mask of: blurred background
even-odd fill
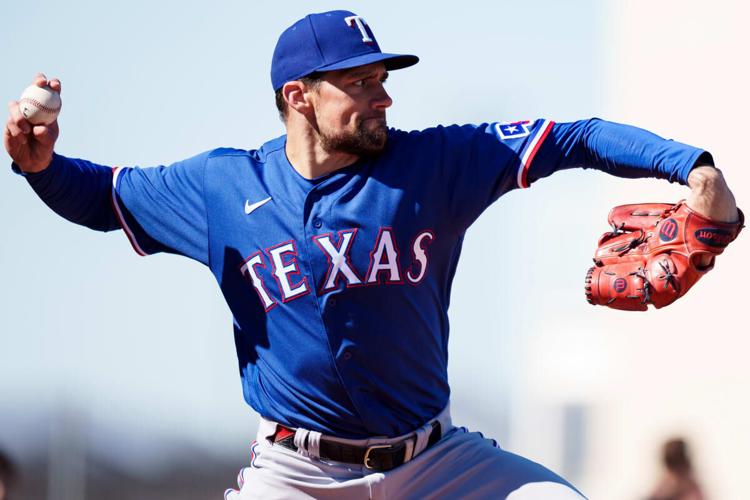
[[[607,1],[463,2],[348,2],[242,2],[133,1],[116,3],[73,1],[4,2],[0,8],[3,59],[0,97],[15,100],[39,70],[62,80],[64,102],[58,153],[111,165],[163,165],[221,145],[251,149],[284,132],[276,114],[269,77],[270,58],[279,32],[308,12],[347,7],[367,19],[384,50],[418,54],[421,64],[392,74],[388,84],[393,101],[390,125],[408,130],[442,124],[544,118],[567,121],[594,116],[635,125],[712,151],[741,207],[750,199],[743,134],[749,107],[747,4],[739,1]],[[566,476],[591,498],[634,499],[647,497],[661,477],[660,452],[665,440],[680,435],[690,444],[696,477],[710,499],[742,499],[750,497],[750,477],[744,468],[750,452],[750,373],[744,291],[750,272],[740,259],[750,251],[749,237],[743,234],[718,261],[717,268],[682,300],[663,310],[628,314],[587,305],[582,283],[609,208],[620,203],[679,200],[688,189],[662,181],[622,180],[595,171],[564,171],[501,199],[469,231],[453,289],[450,369],[454,421],[497,439],[503,447],[538,461]],[[11,170],[6,153],[0,175],[0,456],[0,484],[11,477],[10,498],[55,500],[180,498],[185,500],[219,498],[247,461],[258,418],[243,402],[228,311],[210,273],[194,262],[171,256],[137,257],[121,232],[102,234],[69,224],[49,211]]]

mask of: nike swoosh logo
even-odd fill
[[[250,204],[249,200],[246,200],[245,205],[245,214],[249,215],[250,214],[258,208],[265,204],[273,198],[269,197],[265,199],[251,204]]]

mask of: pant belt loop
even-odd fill
[[[428,423],[416,430],[416,441],[414,447],[413,456],[417,456],[426,448],[428,441],[430,433],[432,430],[432,423]]]
[[[406,448],[404,458],[404,463],[408,462],[409,461],[414,457],[414,453],[415,449],[416,439],[410,439],[405,442]]]
[[[294,440],[294,444],[298,447],[298,452],[304,455],[319,459],[320,457],[320,442],[322,434],[319,432],[298,428],[295,433]]]

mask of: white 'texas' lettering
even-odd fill
[[[415,266],[410,267],[406,274],[408,280],[412,283],[418,283],[425,275],[427,267],[427,256],[422,246],[422,241],[426,238],[428,239],[427,244],[431,243],[434,238],[432,232],[426,231],[421,233],[415,238],[412,249],[415,263],[419,263],[419,273],[415,278],[412,274],[412,268]]]
[[[322,295],[336,288],[342,276],[346,281],[346,286],[377,286],[381,284],[401,284],[405,282],[416,285],[424,280],[428,270],[430,257],[427,249],[436,239],[435,233],[427,228],[422,230],[413,238],[410,250],[411,264],[402,270],[399,261],[399,253],[392,228],[386,227],[380,229],[369,254],[370,258],[368,271],[363,276],[351,260],[358,229],[354,228],[339,231],[337,242],[331,233],[313,236],[312,240],[328,259],[327,272],[319,286],[318,295]],[[293,275],[301,275],[295,241],[288,241],[264,250],[271,262],[272,274],[277,282],[281,302],[285,303],[310,293],[308,277],[300,276],[293,282]],[[259,251],[246,259],[240,268],[240,272],[250,279],[266,311],[273,309],[280,302],[270,295],[264,281],[264,275],[268,272],[259,270],[267,268],[263,252]]]
[[[293,241],[268,250],[273,266],[273,273],[280,287],[282,294],[282,301],[285,302],[295,297],[308,292],[307,279],[303,278],[300,282],[295,285],[290,284],[289,274],[300,274],[296,262],[297,253]],[[283,257],[286,254],[291,254],[295,257],[289,263],[285,263]]]
[[[247,275],[250,279],[263,304],[266,311],[269,310],[277,303],[271,299],[261,279],[258,275],[255,269],[256,266],[266,267],[261,254],[257,252],[246,261],[241,268],[241,272]]]
[[[361,280],[351,267],[348,258],[349,249],[357,230],[341,231],[339,239],[339,249],[334,245],[329,235],[325,235],[313,238],[314,240],[325,253],[329,260],[329,268],[325,282],[322,291],[328,291],[336,287],[336,283],[340,273],[344,276],[348,285],[362,284]]]
[[[380,233],[375,245],[371,258],[370,268],[368,272],[367,283],[374,283],[378,282],[378,273],[384,271],[389,271],[389,276],[386,282],[401,282],[400,270],[398,264],[398,253],[394,244],[390,228],[383,228]],[[384,255],[386,259],[384,263],[383,260]]]

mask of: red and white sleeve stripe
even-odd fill
[[[119,175],[122,171],[119,167],[113,167],[113,175],[111,195],[111,200],[113,208],[118,218],[120,224],[131,244],[133,248],[140,256],[144,256],[149,255],[140,246],[137,241],[133,232],[126,222],[121,209],[117,200],[117,194],[116,190],[117,186],[117,182]]]
[[[538,151],[551,130],[554,122],[550,120],[543,120],[543,122],[532,138],[522,155],[521,160],[517,174],[517,183],[520,188],[528,188],[529,186],[527,178],[527,174]]]

